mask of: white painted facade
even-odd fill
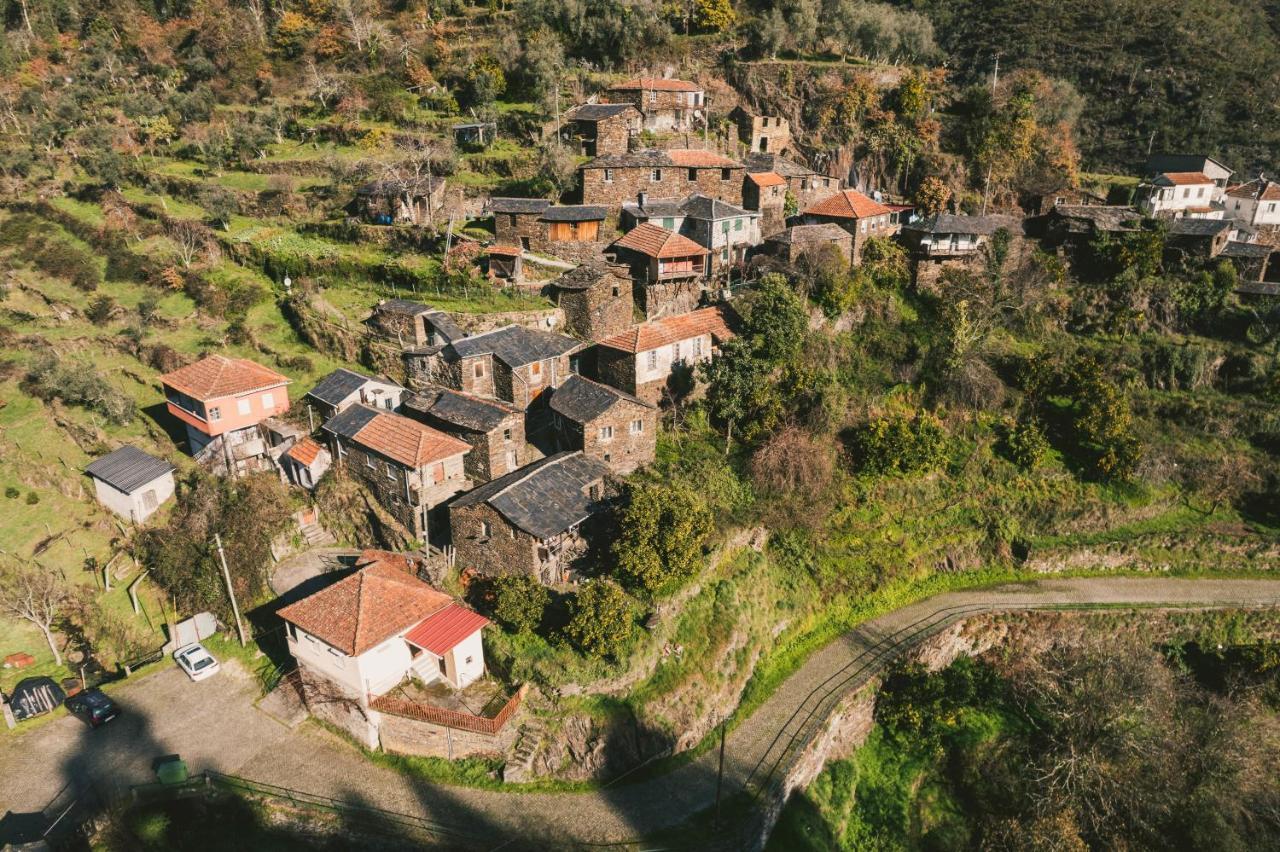
[[[174,473],[170,471],[130,493],[124,492],[96,477],[91,477],[95,485],[97,501],[112,511],[136,524],[141,524],[173,496],[175,489]]]
[[[1144,187],[1144,193],[1138,204],[1143,213],[1151,217],[1173,217],[1188,216],[1201,218],[1222,219],[1224,214],[1221,209],[1210,209],[1221,197],[1221,189],[1211,179],[1201,183],[1172,185],[1157,178]]]
[[[657,381],[666,381],[677,366],[692,366],[700,362],[712,360],[712,337],[707,333],[653,349],[636,353],[635,369],[637,386]]]
[[[1227,216],[1238,219],[1253,227],[1280,227],[1280,199],[1272,200],[1228,195],[1225,199]]]

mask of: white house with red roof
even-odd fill
[[[713,358],[717,344],[734,336],[729,323],[729,309],[724,306],[713,306],[678,315],[645,322],[627,331],[598,342],[597,349],[597,371],[602,382],[629,393],[650,404],[659,404],[674,374],[692,370],[697,364]]]
[[[1260,174],[1256,179],[1229,187],[1225,192],[1224,203],[1227,215],[1254,228],[1280,229],[1280,183],[1271,180]]]
[[[1163,172],[1140,184],[1138,188],[1136,205],[1145,215],[1155,218],[1167,218],[1190,217],[1220,219],[1224,217],[1224,209],[1220,197],[1221,189],[1212,177],[1202,172]]]
[[[485,675],[485,667],[481,631],[490,621],[454,601],[452,597],[417,578],[413,563],[403,555],[373,549],[362,552],[353,573],[330,585],[281,609],[278,614],[285,622],[288,647],[305,679],[319,677],[332,684],[338,693],[366,707],[369,701],[390,691],[408,677],[427,683],[440,681],[460,690]]]

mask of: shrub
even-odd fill
[[[619,519],[620,533],[612,548],[619,574],[631,586],[652,594],[671,590],[697,571],[702,562],[703,546],[714,526],[711,514],[702,499],[689,488],[668,486],[655,483],[638,483],[631,486]]]
[[[110,319],[115,308],[115,301],[110,295],[102,294],[93,299],[86,311],[86,317],[96,325],[102,325]]]
[[[768,438],[753,454],[750,465],[752,480],[757,487],[765,491],[783,495],[798,494],[811,497],[825,489],[830,483],[834,468],[833,451],[828,441],[814,436],[797,427],[787,426]]]
[[[1003,450],[1009,460],[1023,470],[1033,470],[1043,459],[1048,450],[1049,446],[1042,427],[1038,420],[1031,416],[1021,416],[1015,421],[1006,425],[1003,437]]]
[[[513,575],[496,578],[492,584],[493,614],[502,626],[511,631],[521,633],[534,631],[540,624],[550,597],[548,590],[536,580],[526,575]]]
[[[617,584],[609,580],[596,580],[585,585],[572,601],[570,621],[564,629],[565,638],[584,655],[597,658],[611,658],[616,661],[630,639],[634,628],[632,601]]]
[[[132,398],[118,390],[88,364],[64,365],[55,353],[46,351],[35,358],[23,383],[24,388],[33,396],[46,401],[56,398],[99,413],[109,421],[117,425],[130,423],[136,415],[136,403]]]
[[[25,501],[27,505],[35,505],[39,503],[40,499],[39,495],[36,492],[32,491],[27,494]]]
[[[878,474],[913,474],[939,467],[945,459],[947,448],[947,434],[940,420],[930,412],[920,411],[913,414],[895,413],[876,418],[852,430],[849,443],[853,466],[859,471]]]
[[[20,489],[14,486],[7,486],[5,489],[5,496],[9,499],[15,499],[21,495]]]

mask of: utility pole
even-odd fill
[[[989,195],[989,188],[992,175],[993,165],[989,164],[988,171],[984,183],[983,201],[981,215],[986,216]],[[996,52],[992,81],[992,87],[993,105],[997,89],[999,68],[999,62],[1000,54]]]
[[[719,831],[723,777],[726,733],[724,720],[720,725],[720,738],[719,761],[716,790],[714,822],[714,832],[718,834]]]
[[[239,641],[242,647],[246,645],[246,641],[238,604],[235,596],[223,547],[219,534],[215,532],[214,537],[228,593],[234,613]]]

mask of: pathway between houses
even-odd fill
[[[346,743],[309,725],[292,732],[252,707],[254,683],[227,666],[226,675],[196,685],[174,670],[168,670],[129,685],[117,693],[128,714],[100,731],[88,731],[76,719],[64,718],[18,736],[0,737],[0,809],[26,813],[42,807],[70,778],[88,776],[103,785],[121,787],[147,779],[152,756],[180,752],[195,772],[207,768],[351,802],[423,816],[459,829],[476,840],[476,848],[522,849],[622,841],[674,827],[715,802],[716,749],[656,779],[585,793],[514,793],[427,784],[369,762]],[[740,791],[749,777],[757,786],[776,762],[782,773],[797,755],[790,736],[802,741],[811,732],[803,723],[810,710],[826,711],[813,697],[833,686],[843,694],[864,684],[882,661],[886,638],[919,624],[953,620],[963,613],[1070,605],[1127,605],[1245,607],[1280,605],[1280,581],[1256,580],[1095,578],[1048,580],[940,595],[874,619],[817,651],[755,712],[728,735],[725,756],[725,795]]]

